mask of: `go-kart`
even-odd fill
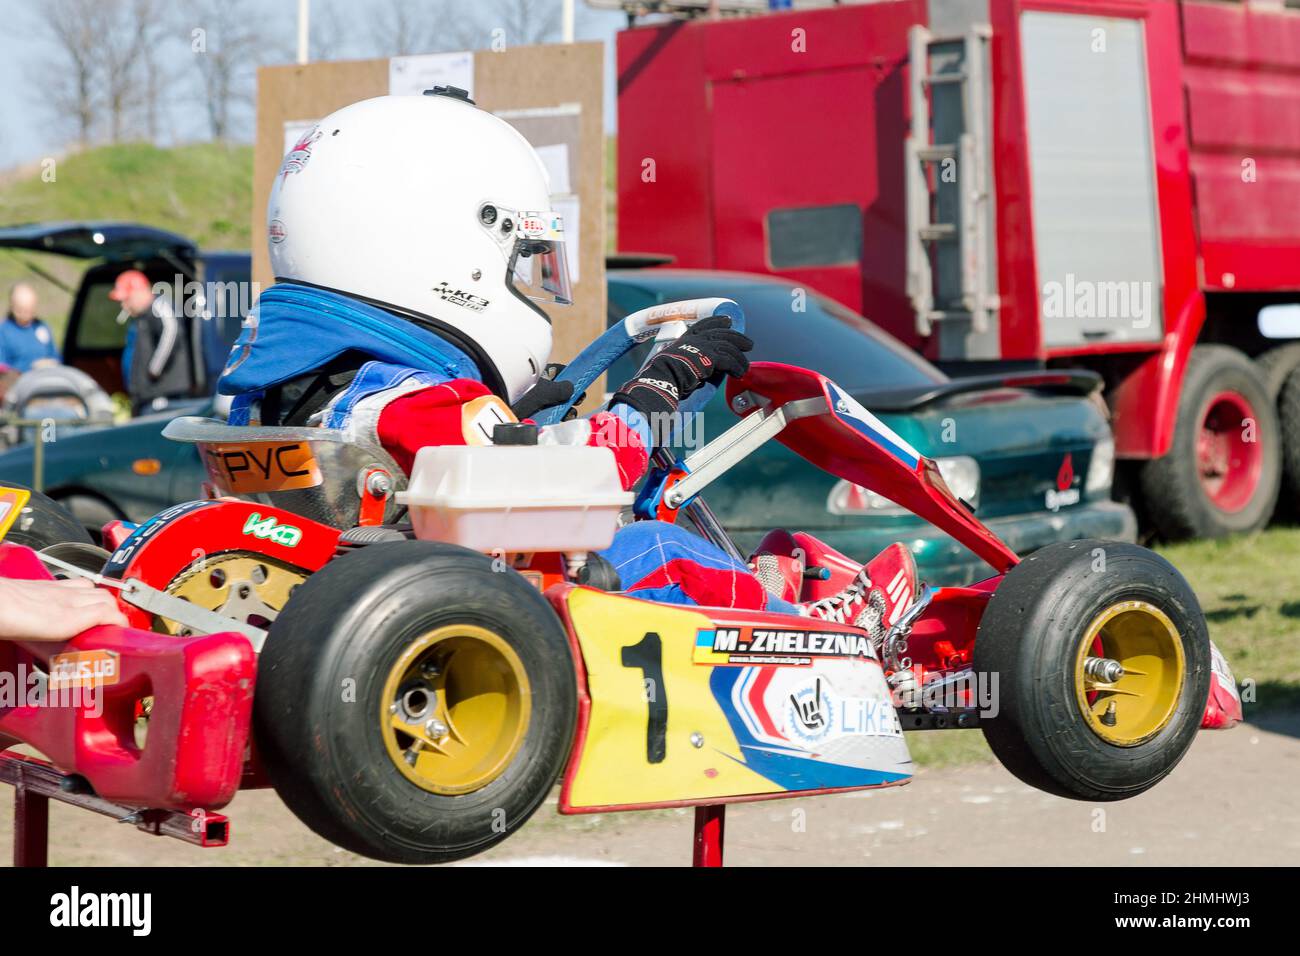
[[[0,449],[34,440],[38,424],[48,429],[63,424],[111,424],[114,420],[114,405],[109,395],[85,372],[71,366],[55,365],[32,369],[18,377],[0,396]],[[52,440],[47,433],[41,440]]]
[[[106,798],[171,809],[219,809],[242,786],[272,786],[306,825],[337,845],[377,859],[413,863],[452,861],[492,847],[523,824],[561,778],[560,813],[714,804],[902,785],[913,775],[903,730],[981,728],[999,759],[1022,780],[1052,794],[1091,801],[1129,798],[1157,784],[1184,756],[1199,725],[1228,726],[1240,717],[1240,700],[1189,585],[1165,559],[1136,545],[1095,541],[1057,543],[1021,560],[947,488],[937,468],[824,375],[788,365],[756,362],[725,394],[738,424],[680,460],[661,452],[636,502],[620,488],[608,449],[530,443],[500,403],[474,408],[468,425],[512,442],[421,449],[409,480],[383,450],[327,428],[240,427],[209,419],[177,418],[165,434],[198,445],[211,477],[213,498],[172,507],[139,526],[106,525],[107,559],[82,551],[56,566],[91,574],[118,591],[133,627],[154,631],[136,652],[120,635],[103,639],[119,677],[100,719],[43,727],[40,715],[0,713],[0,733],[38,746]],[[689,520],[714,544],[740,557],[699,493],[720,474],[771,438],[837,476],[881,494],[940,528],[990,564],[991,577],[967,587],[925,588],[884,634],[793,614],[657,603],[626,595],[594,552],[608,544],[627,505],[640,519]],[[774,534],[756,557],[765,585],[803,603],[832,595],[850,583],[860,565],[805,534]],[[640,341],[674,339],[688,321],[716,313],[744,322],[735,303],[719,299],[663,305],[627,316],[563,370],[580,394],[610,363]],[[66,666],[68,650],[24,647],[21,655],[50,671]],[[93,631],[77,639],[77,662],[97,649]],[[567,405],[536,415],[542,424],[562,421]],[[19,559],[0,545],[0,573]]]

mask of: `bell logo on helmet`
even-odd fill
[[[533,212],[521,212],[519,216],[519,228],[522,233],[530,238],[541,238],[554,240],[563,238],[563,226],[562,217],[556,213]]]

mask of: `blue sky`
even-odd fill
[[[41,104],[43,71],[54,61],[52,54],[34,35],[35,9],[42,0],[0,0],[0,171],[61,153],[66,139]],[[626,21],[621,13],[593,10],[578,0],[577,39],[598,39],[606,42],[606,127],[612,129],[614,125],[613,37]],[[297,0],[258,0],[257,9],[265,11],[267,45],[288,50],[293,48]],[[180,142],[207,138],[201,111],[192,104],[173,103],[170,110],[172,139]],[[349,18],[361,24],[383,6],[387,0],[333,0],[340,11],[346,11]],[[345,41],[340,48],[340,58],[374,55],[372,51]],[[484,10],[479,0],[452,0],[456,6],[463,5],[467,16],[474,16]]]

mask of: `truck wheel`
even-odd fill
[[[56,544],[71,542],[93,544],[91,537],[79,521],[56,501],[41,493],[32,491],[29,500],[4,537],[5,541],[23,545],[40,550]],[[24,487],[7,482],[0,482],[1,486],[13,488]]]
[[[1265,387],[1269,394],[1276,401],[1284,382],[1293,370],[1300,366],[1300,343],[1289,343],[1266,350],[1253,359],[1263,374]]]
[[[1200,725],[1210,684],[1210,645],[1206,625],[1194,593],[1177,570],[1157,554],[1133,544],[1087,540],[1053,544],[1029,556],[1007,574],[989,602],[977,631],[973,662],[978,675],[996,675],[997,714],[982,721],[985,736],[998,759],[1021,780],[1041,790],[1065,797],[1093,801],[1119,800],[1144,792],[1168,774],[1184,755]]]
[[[1145,508],[1158,532],[1169,541],[1191,537],[1213,537],[1261,529],[1272,515],[1279,491],[1281,472],[1280,431],[1272,397],[1261,380],[1259,369],[1242,353],[1221,345],[1202,345],[1192,351],[1183,380],[1173,441],[1168,454],[1144,464],[1140,479]]]
[[[568,640],[556,614],[540,593],[515,571],[496,571],[490,558],[458,547],[426,540],[373,544],[333,560],[298,588],[272,626],[260,657],[254,719],[258,752],[278,793],[295,814],[318,834],[344,848],[372,858],[399,863],[441,863],[467,857],[494,845],[522,825],[547,796],[567,757],[576,720],[577,686]]]
[[[1289,374],[1281,387],[1278,397],[1278,413],[1282,438],[1282,455],[1283,491],[1282,495],[1288,516],[1293,517],[1300,515],[1300,369],[1296,369]]]
[[[1255,362],[1262,372],[1265,386],[1274,401],[1282,434],[1282,474],[1281,491],[1274,515],[1275,519],[1294,521],[1300,518],[1300,417],[1300,379],[1290,390],[1290,399],[1284,399],[1283,395],[1288,381],[1300,366],[1300,342],[1292,342],[1269,349],[1256,357]],[[1289,411],[1284,406],[1285,401],[1289,406]]]

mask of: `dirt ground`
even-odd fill
[[[1228,732],[1200,734],[1187,757],[1170,777],[1145,795],[1119,804],[1097,805],[1063,800],[1030,790],[995,763],[921,771],[909,786],[876,792],[740,805],[728,808],[726,858],[728,865],[973,865],[977,864],[1144,865],[1295,865],[1300,856],[1300,712],[1261,719]],[[242,793],[226,811],[232,821],[232,843],[228,848],[203,850],[168,839],[153,838],[105,818],[55,804],[51,813],[51,863],[55,865],[374,865],[321,840],[299,823],[269,790]],[[561,817],[554,810],[554,796],[518,834],[468,865],[687,865],[690,861],[692,818],[690,810]],[[0,824],[0,861],[11,859],[12,821],[8,813]]]

